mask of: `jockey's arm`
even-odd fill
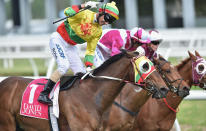
[[[112,43],[112,49],[110,50],[112,50],[110,55],[113,56],[120,53],[121,52],[120,49],[122,48],[123,44],[122,42],[114,40]]]
[[[89,67],[93,66],[93,62],[95,51],[97,44],[97,43],[99,39],[99,37],[95,37],[97,38],[94,38],[89,41],[87,41],[87,46],[84,60],[85,64],[86,67],[91,66]]]
[[[78,13],[81,9],[85,8],[89,9],[87,8],[97,8],[97,5],[101,2],[89,1],[85,3],[80,5],[74,5],[71,7],[69,7],[64,10],[64,14],[67,16],[71,16],[69,17],[73,16]]]
[[[110,40],[112,45],[110,46],[112,47],[111,50],[111,54],[109,55],[113,56],[120,53],[120,51],[121,53],[120,48],[121,50],[124,44],[124,42],[120,34],[117,34],[113,36],[112,39],[113,40]]]
[[[84,9],[84,5],[82,4],[80,5],[74,5],[71,7],[69,7],[64,10],[64,14],[67,16],[73,16],[79,12],[83,7]]]

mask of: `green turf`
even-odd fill
[[[31,65],[28,60],[23,59],[23,60],[21,59],[17,59],[19,60],[13,60],[14,67],[12,68],[4,68],[3,66],[3,62],[1,59],[0,64],[0,76],[31,76],[33,75],[33,71]],[[39,74],[40,76],[44,76],[46,75],[47,67],[46,65],[45,67],[45,61],[41,59],[35,59],[35,62],[38,68]]]
[[[178,120],[180,124],[184,127],[186,126],[190,128],[186,130],[189,131],[202,131],[206,129],[206,102],[205,100],[199,101],[192,101],[184,100],[180,105],[179,109],[180,109],[177,115]]]

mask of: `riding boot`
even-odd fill
[[[56,83],[49,79],[44,88],[44,89],[40,94],[38,98],[38,101],[41,103],[45,104],[52,105],[52,101],[51,100],[48,96],[51,91]]]

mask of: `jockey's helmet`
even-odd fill
[[[99,12],[103,14],[104,15],[104,19],[105,21],[110,23],[110,24],[114,22],[114,21],[119,19],[119,11],[117,7],[115,2],[113,1],[110,3],[108,3],[101,6],[101,8],[99,8]]]
[[[147,44],[150,43],[150,38],[149,40],[150,37],[148,33],[143,29],[141,28],[136,27],[132,29],[131,28],[130,34],[131,38],[143,44]]]
[[[150,38],[151,43],[155,45],[159,45],[162,41],[162,39],[163,41],[162,36],[158,31],[154,30],[150,30],[149,32]]]

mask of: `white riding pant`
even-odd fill
[[[78,51],[78,48],[76,46],[68,44],[61,36],[58,32],[53,32],[50,39],[50,44],[49,42],[51,52],[57,63],[57,69],[61,75],[65,75],[70,67],[73,72],[75,74],[79,72],[85,73],[86,71],[86,70],[83,63],[80,58]]]
[[[106,55],[106,52],[104,55],[103,53],[100,49],[100,47],[98,47],[98,44],[95,51],[94,61],[94,65],[96,68],[100,66],[100,65],[104,63],[104,60],[105,62],[108,58],[109,60],[109,55]]]

